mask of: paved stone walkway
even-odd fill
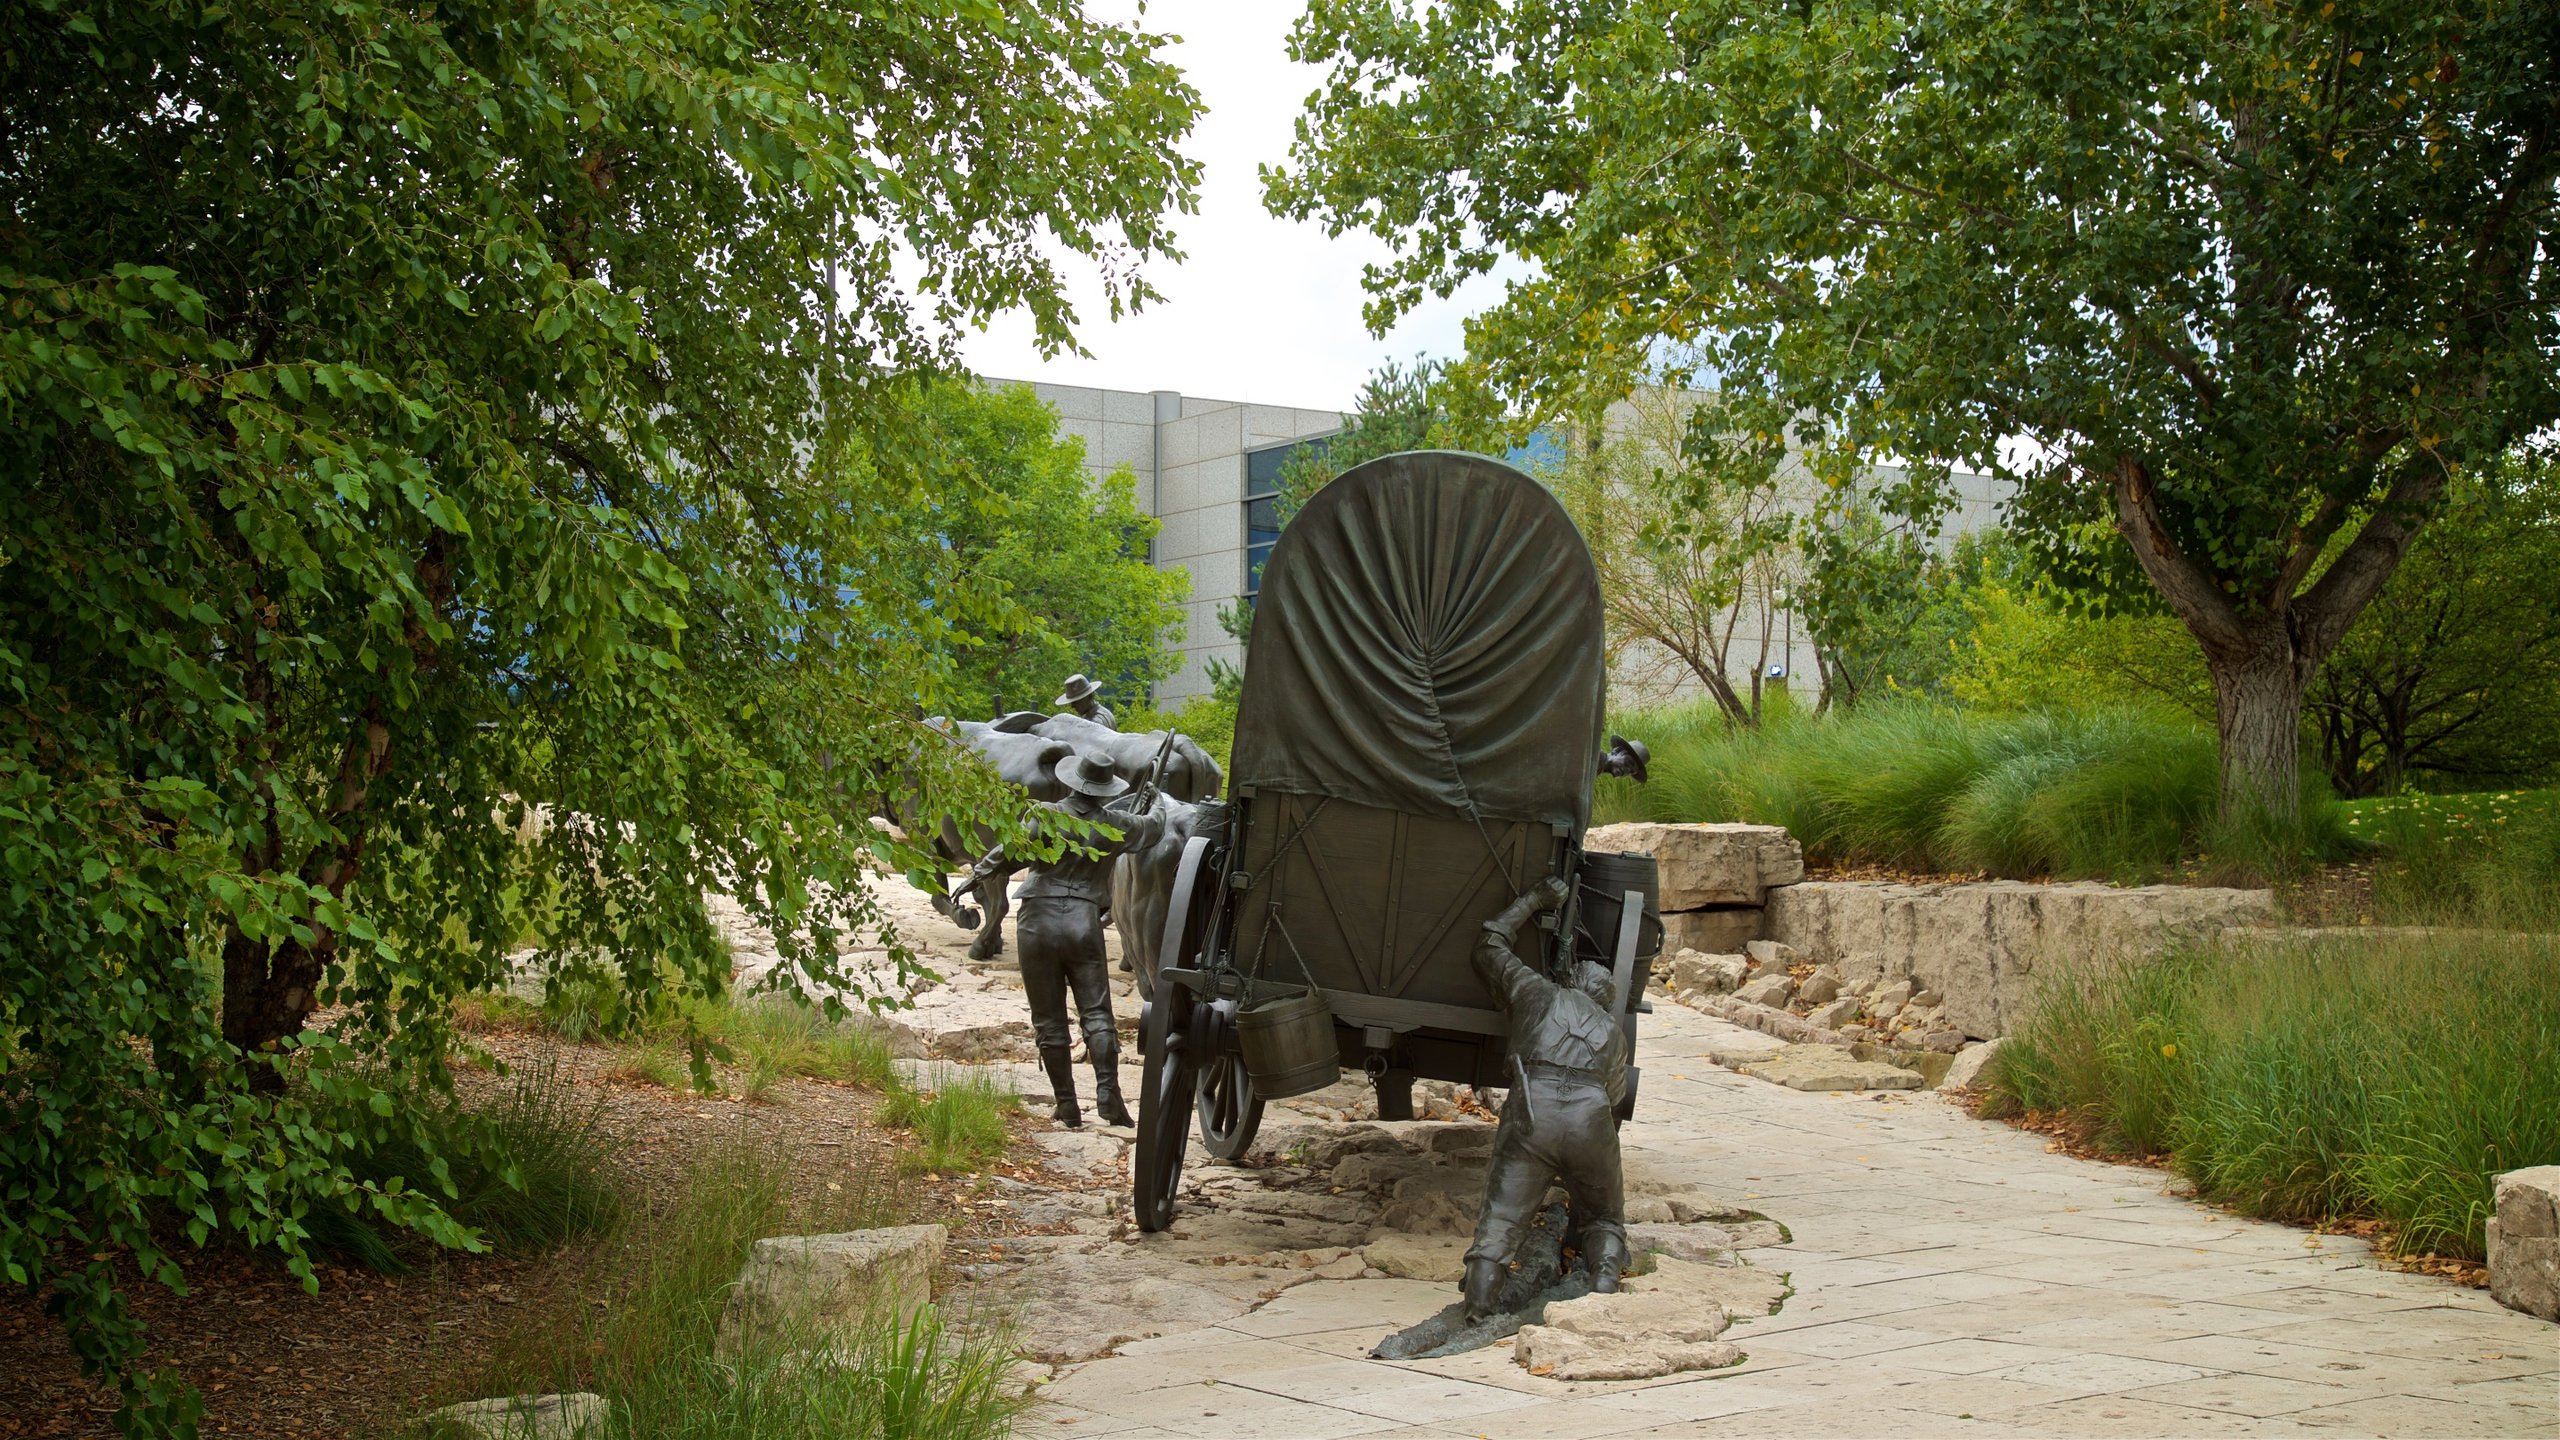
[[[2362,1243],[2234,1218],[2162,1193],[2159,1173],[2048,1154],[2041,1138],[1971,1118],[1936,1095],[1804,1094],[1741,1076],[1704,1058],[1749,1033],[1664,1002],[1646,1024],[1640,1117],[1623,1135],[1652,1168],[1748,1203],[1791,1228],[1790,1245],[1751,1252],[1753,1265],[1790,1273],[1796,1292],[1776,1315],[1739,1321],[1730,1333],[1749,1357],[1735,1369],[1653,1382],[1568,1384],[1527,1375],[1503,1346],[1455,1359],[1395,1364],[1362,1358],[1379,1338],[1454,1299],[1454,1288],[1399,1280],[1310,1281],[1227,1323],[1136,1343],[1062,1375],[1017,1428],[1023,1436],[1167,1437],[2003,1436],[2560,1436],[2560,1329],[2498,1308],[2483,1292],[2378,1268]]]

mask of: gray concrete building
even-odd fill
[[[1082,440],[1086,467],[1098,479],[1127,464],[1136,477],[1139,502],[1161,521],[1154,559],[1161,568],[1187,570],[1191,581],[1180,669],[1158,687],[1158,703],[1171,704],[1211,690],[1210,662],[1241,663],[1242,651],[1218,622],[1219,609],[1256,592],[1260,568],[1279,532],[1272,499],[1281,462],[1299,443],[1337,433],[1346,417],[1336,411],[1194,397],[1175,391],[1134,392],[990,378],[989,386],[1026,385],[1058,414],[1059,432]],[[1790,604],[1787,575],[1773,575],[1735,606],[1727,672],[1745,690],[1752,675],[1810,697],[1817,684],[1812,635]],[[1664,655],[1637,643],[1617,657],[1612,694],[1620,704],[1653,706],[1699,693],[1698,681]],[[1956,503],[1940,539],[1996,525],[2009,488],[1988,476],[1956,475]],[[1791,509],[1810,504],[1810,480],[1797,465]],[[1628,406],[1614,407],[1607,427],[1614,432],[1635,424]]]
[[[1158,688],[1158,701],[1168,704],[1209,691],[1211,660],[1240,663],[1242,650],[1221,628],[1217,612],[1238,597],[1253,593],[1261,562],[1279,533],[1270,498],[1280,462],[1298,442],[1340,430],[1341,412],[1203,398],[1172,391],[1134,392],[990,378],[989,385],[1026,385],[1058,413],[1060,433],[1083,440],[1086,467],[1099,479],[1125,463],[1136,475],[1139,500],[1161,523],[1154,559],[1160,567],[1185,569],[1191,578],[1181,668]]]

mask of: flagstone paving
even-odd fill
[[[1750,1252],[1753,1265],[1787,1272],[1796,1292],[1774,1316],[1739,1320],[1729,1334],[1748,1356],[1732,1370],[1646,1382],[1566,1383],[1526,1374],[1505,1345],[1448,1360],[1393,1363],[1364,1358],[1379,1338],[1449,1303],[1451,1286],[1382,1279],[1307,1282],[1226,1323],[1143,1341],[1061,1374],[1017,1428],[1029,1437],[1589,1436],[2560,1436],[2560,1328],[2499,1308],[2481,1291],[2377,1267],[2364,1243],[2241,1219],[2163,1193],[2161,1174],[2048,1153],[2038,1136],[1974,1119],[1937,1095],[1800,1093],[1723,1070],[1705,1056],[1746,1032],[1664,1002],[1645,1024],[1640,1118],[1623,1131],[1648,1168],[1745,1202],[1790,1228],[1789,1244]]]

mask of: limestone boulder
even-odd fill
[[[2487,1254],[2492,1295],[2501,1305],[2548,1320],[2560,1321],[2560,1166],[2541,1166],[2501,1173],[2494,1181],[2495,1213],[2487,1228]]]
[[[1367,1196],[1262,1187],[1241,1190],[1219,1201],[1227,1211],[1339,1226],[1365,1226],[1376,1206]]]
[[[1472,1235],[1481,1202],[1484,1180],[1480,1169],[1434,1168],[1399,1180],[1377,1220],[1380,1229],[1418,1235]]]
[[[1663,912],[1664,948],[1675,953],[1683,949],[1709,954],[1731,954],[1743,952],[1745,945],[1762,934],[1763,910],[1755,905]]]
[[[1795,965],[1802,958],[1793,947],[1782,942],[1763,938],[1746,943],[1745,954],[1755,968],[1783,970]]]
[[[1959,1092],[1975,1088],[1992,1059],[2010,1042],[2005,1038],[1994,1039],[1966,1046],[1955,1054],[1946,1073],[1937,1086],[1940,1091]]]
[[[1049,1158],[1054,1168],[1071,1172],[1089,1172],[1095,1170],[1117,1170],[1122,1164],[1128,1147],[1126,1143],[1098,1129],[1061,1130],[1034,1132],[1033,1141]]]
[[[1663,1224],[1631,1223],[1626,1227],[1630,1251],[1640,1257],[1652,1255],[1703,1265],[1723,1266],[1735,1263],[1733,1236],[1729,1231],[1712,1224]]]
[[[1275,1253],[1331,1248],[1349,1249],[1361,1244],[1369,1228],[1364,1220],[1347,1223],[1242,1207],[1234,1197],[1220,1197],[1219,1204],[1234,1208],[1189,1207],[1178,1211],[1172,1225],[1164,1232],[1139,1237],[1135,1243],[1143,1250],[1170,1258],[1216,1264],[1244,1263]]]
[[[576,1392],[564,1394],[527,1395],[470,1401],[440,1409],[424,1417],[426,1434],[457,1440],[605,1440],[610,1414],[608,1403],[595,1393]]]
[[[1747,1004],[1781,1007],[1786,1006],[1795,995],[1795,982],[1783,972],[1772,972],[1747,981],[1735,991],[1735,998]]]
[[[1593,1294],[1548,1305],[1541,1324],[1523,1327],[1515,1341],[1515,1360],[1531,1373],[1566,1380],[1619,1380],[1647,1378],[1732,1365],[1742,1358],[1739,1348],[1720,1339],[1730,1321],[1720,1306],[1690,1294],[1660,1289],[1641,1291],[1631,1289],[1612,1294]]]
[[[1790,1292],[1785,1273],[1745,1264],[1721,1265],[1698,1263],[1667,1255],[1659,1257],[1651,1272],[1625,1281],[1628,1291],[1670,1293],[1717,1306],[1729,1316],[1755,1317],[1776,1314]],[[1738,1243],[1746,1238],[1737,1233]]]
[[[1841,997],[1816,1006],[1806,1013],[1805,1019],[1809,1024],[1826,1029],[1838,1029],[1850,1022],[1860,1013],[1861,1003],[1856,997]]]
[[[1918,1089],[1924,1082],[1919,1074],[1890,1064],[1855,1059],[1846,1048],[1829,1045],[1790,1045],[1775,1056],[1738,1067],[1745,1074],[1802,1091],[1850,1091]]]
[[[1655,859],[1659,876],[1659,906],[1665,913],[1727,905],[1761,905],[1769,889],[1794,884],[1803,878],[1802,848],[1783,827],[1742,824],[1671,824],[1632,822],[1594,828],[1586,835],[1586,849],[1597,852],[1649,854]]]
[[[1675,1222],[1682,1225],[1693,1225],[1703,1221],[1722,1221],[1745,1218],[1749,1213],[1732,1202],[1699,1190],[1679,1190],[1664,1196],[1672,1210]]]
[[[1736,1222],[1729,1222],[1723,1226],[1732,1236],[1735,1249],[1742,1250],[1772,1247],[1789,1243],[1786,1232],[1777,1222],[1765,1219],[1749,1219]],[[1773,1299],[1770,1308],[1774,1312],[1775,1303]],[[1728,1304],[1728,1310],[1735,1307]]]
[[[1810,882],[1770,890],[1763,918],[1762,937],[1834,969],[1852,990],[1871,980],[1886,988],[1908,978],[1919,991],[1936,992],[1946,1024],[1972,1039],[1998,1037],[2025,1005],[2037,965],[2049,955],[2142,958],[2175,943],[2216,937],[2229,927],[2266,925],[2273,917],[2273,898],[2268,891],[2176,886],[2116,887],[2090,882],[2046,885],[1996,881],[1932,886],[1861,882]],[[1889,1014],[1893,1006],[1870,1002],[1870,1014]]]
[[[1480,1162],[1490,1154],[1497,1132],[1496,1123],[1481,1119],[1467,1119],[1449,1122],[1411,1122],[1398,1125],[1399,1139],[1433,1155],[1461,1159],[1472,1157]]]
[[[1819,970],[1799,984],[1796,999],[1811,1005],[1823,1005],[1841,997],[1844,989],[1837,975],[1826,970]]]
[[[1391,1193],[1402,1180],[1433,1170],[1436,1162],[1431,1156],[1398,1149],[1393,1151],[1361,1152],[1346,1156],[1332,1169],[1331,1184],[1344,1189]]]
[[[1749,962],[1740,954],[1709,954],[1694,950],[1682,950],[1673,955],[1668,966],[1669,981],[1675,993],[1721,994],[1730,992],[1747,977]]]
[[[1136,1245],[1114,1245],[1093,1253],[1043,1253],[1033,1263],[1010,1267],[988,1281],[991,1299],[1014,1313],[1013,1333],[1018,1350],[1031,1361],[1068,1365],[1100,1357],[1131,1341],[1215,1325],[1255,1309],[1269,1294],[1318,1277],[1314,1268],[1194,1264]]]
[[[1466,1236],[1387,1233],[1371,1239],[1362,1251],[1367,1265],[1393,1277],[1437,1283],[1455,1283],[1463,1279],[1464,1255],[1471,1241]]]
[[[1621,1220],[1627,1224],[1652,1223],[1668,1224],[1676,1223],[1668,1202],[1665,1198],[1652,1195],[1628,1194],[1623,1197]]]
[[[948,1234],[941,1224],[924,1224],[831,1234],[769,1238],[755,1242],[724,1310],[715,1341],[715,1355],[724,1360],[736,1358],[751,1335],[784,1328],[812,1341],[859,1330],[873,1315],[886,1312],[903,1322],[932,1299],[932,1274],[942,1257]]]

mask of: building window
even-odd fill
[[[1320,456],[1329,445],[1330,435],[1246,452],[1245,517],[1246,546],[1243,592],[1249,604],[1258,594],[1261,573],[1283,526],[1276,507],[1280,473],[1290,456],[1302,447]]]

